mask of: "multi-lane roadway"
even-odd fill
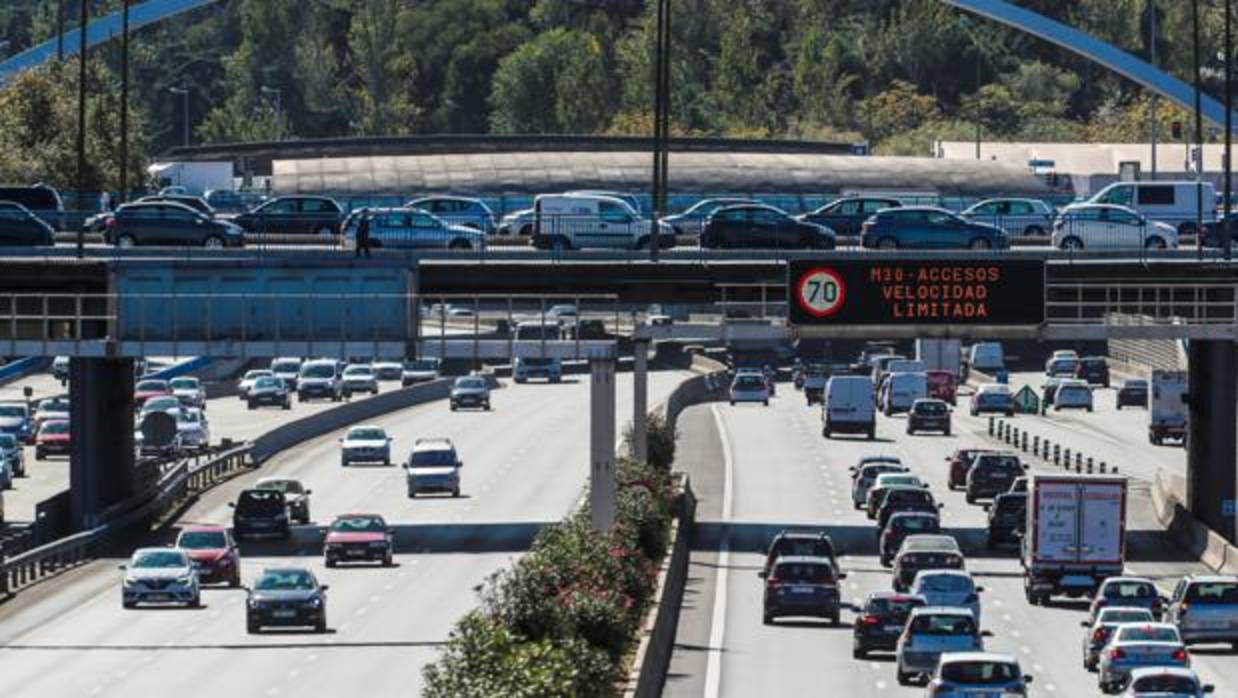
[[[680,422],[685,442],[679,461],[689,469],[700,501],[697,551],[693,555],[675,654],[664,695],[676,697],[779,695],[922,695],[924,689],[898,686],[891,654],[876,653],[866,660],[852,659],[852,613],[844,612],[842,628],[814,622],[762,623],[762,580],[757,577],[770,536],[785,526],[826,527],[843,553],[843,601],[858,602],[870,592],[891,589],[891,573],[878,563],[874,525],[851,506],[849,467],[864,455],[895,454],[927,481],[943,506],[942,526],[958,538],[968,556],[967,566],[982,587],[983,626],[994,633],[986,648],[1013,655],[1035,679],[1032,690],[1035,695],[1098,696],[1096,677],[1082,668],[1080,644],[1086,605],[1081,602],[1034,608],[1025,602],[1019,564],[1013,549],[996,553],[984,549],[984,510],[965,504],[963,493],[947,490],[946,457],[959,447],[999,447],[987,437],[987,417],[971,418],[965,397],[954,412],[955,436],[905,435],[905,417],[879,417],[877,442],[820,436],[820,408],[807,408],[801,394],[784,388],[768,408],[750,404],[697,406],[685,413]],[[1148,446],[1142,410],[1114,412],[1112,391],[1099,390],[1095,413],[1051,413],[1045,417],[1015,417],[1017,423],[1075,448],[1090,450],[1133,476],[1128,524],[1128,572],[1153,577],[1166,593],[1183,573],[1208,571],[1201,563],[1183,557],[1152,516],[1147,476],[1155,467],[1182,468],[1181,448]],[[1216,695],[1238,695],[1238,670],[1228,649],[1193,648],[1193,663],[1205,680],[1216,685]],[[1014,375],[1011,385],[1040,384],[1040,376]]]
[[[381,513],[398,529],[395,568],[324,568],[311,526],[297,529],[293,545],[242,542],[243,577],[250,581],[264,566],[309,565],[328,585],[328,634],[289,631],[248,636],[244,622],[245,590],[207,589],[203,609],[121,609],[118,559],[102,559],[31,589],[0,609],[0,652],[7,658],[0,676],[0,695],[15,696],[245,695],[264,696],[418,695],[423,665],[432,659],[454,622],[476,605],[474,587],[510,561],[537,524],[558,520],[578,502],[588,474],[588,376],[566,376],[563,385],[529,384],[494,391],[492,412],[450,412],[444,402],[426,404],[373,420],[395,438],[394,453],[401,459],[419,436],[452,437],[463,461],[463,496],[407,499],[401,467],[340,467],[336,433],[324,436],[277,455],[264,466],[207,494],[183,515],[180,522],[230,522],[229,501],[259,477],[276,475],[300,478],[312,491],[311,514],[318,526],[345,512]],[[650,373],[650,404],[663,399],[685,374]],[[617,404],[621,423],[631,418],[631,374],[619,374]]]

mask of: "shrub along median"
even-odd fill
[[[438,658],[424,670],[428,698],[489,697],[562,698],[608,698],[617,694],[616,683],[625,676],[625,661],[636,643],[641,620],[656,590],[659,566],[669,547],[675,492],[669,467],[673,454],[674,438],[664,421],[650,419],[651,464],[622,459],[616,463],[619,482],[616,523],[608,534],[592,530],[587,506],[540,533],[529,551],[510,568],[496,573],[482,586],[480,607],[461,619]]]

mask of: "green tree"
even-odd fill
[[[614,101],[608,66],[599,41],[594,35],[553,28],[521,46],[502,60],[495,74],[491,96],[491,129],[497,133],[543,133],[564,132],[589,133],[602,129],[607,125]]]
[[[839,36],[833,35],[818,25],[812,25],[805,34],[798,48],[794,70],[794,82],[795,94],[801,106],[800,117],[811,123],[845,127],[851,124],[854,99],[850,91],[856,80],[856,76],[845,72],[843,43]]]
[[[354,12],[349,40],[360,83],[353,96],[357,105],[359,131],[366,135],[401,135],[412,132],[418,110],[409,89],[412,84],[412,72],[416,67],[400,46],[398,29],[402,0],[371,0],[364,3]]]
[[[775,27],[775,18],[764,3],[749,1],[734,6],[730,20],[723,29],[713,77],[712,92],[713,102],[721,118],[721,126],[728,129],[751,129],[754,133],[775,132],[785,125],[787,113],[782,108],[789,106],[790,86]]]
[[[978,92],[963,99],[961,113],[963,117],[972,122],[982,124],[986,132],[1000,137],[1014,133],[1022,127],[1022,118],[1020,102],[1007,86],[993,83],[982,86]]]
[[[896,80],[884,91],[861,102],[859,108],[863,130],[871,141],[880,141],[894,134],[912,130],[939,119],[940,111],[936,98],[919,93],[914,85],[906,81]]]

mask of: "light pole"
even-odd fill
[[[122,0],[121,76],[120,140],[119,187],[118,196],[122,202],[127,201],[128,186],[129,144],[128,138],[129,120],[129,22],[129,0]]]
[[[188,88],[178,87],[169,87],[168,92],[181,96],[182,100],[183,146],[190,146],[189,120],[189,96],[190,92]]]
[[[276,121],[278,138],[282,139],[283,135],[282,122],[282,90],[278,88],[273,88],[265,85],[260,87],[260,91],[262,94],[273,98],[274,102],[274,110]]]
[[[76,148],[77,152],[78,210],[83,210],[83,198],[86,187],[86,164],[85,147],[87,54],[88,50],[87,37],[87,28],[89,21],[89,0],[80,0],[79,51],[78,117]],[[77,245],[77,257],[84,257],[84,226],[78,226]]]
[[[1230,216],[1232,209],[1232,134],[1233,122],[1232,115],[1233,105],[1232,92],[1231,65],[1233,58],[1232,35],[1232,0],[1225,0],[1224,37],[1224,88],[1226,113],[1225,118],[1225,148],[1223,218],[1220,233],[1220,241],[1226,262],[1233,260],[1231,247],[1232,235]]]
[[[1193,54],[1194,85],[1195,139],[1199,155],[1195,163],[1196,169],[1196,194],[1197,202],[1195,231],[1198,251],[1202,252],[1203,192],[1202,182],[1203,158],[1203,137],[1201,93],[1200,27],[1199,22],[1199,0],[1192,0]]]
[[[654,70],[654,114],[652,214],[649,249],[651,261],[658,261],[660,220],[666,214],[669,137],[669,76],[670,26],[671,14],[669,0],[657,0],[657,11]]]
[[[1149,122],[1150,128],[1151,150],[1151,180],[1157,180],[1157,156],[1159,96],[1157,92],[1152,92],[1150,108],[1151,113]],[[1150,64],[1155,68],[1157,64],[1156,42],[1157,38],[1157,9],[1154,0],[1148,0],[1147,10],[1149,17],[1149,54]]]

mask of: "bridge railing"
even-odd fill
[[[1056,281],[1046,285],[1046,321],[1053,324],[1075,324],[1104,325],[1123,317],[1141,317],[1144,325],[1202,325],[1238,327],[1238,285],[1231,283],[1218,283],[1175,281],[1134,283],[1109,280],[1069,282]]]

